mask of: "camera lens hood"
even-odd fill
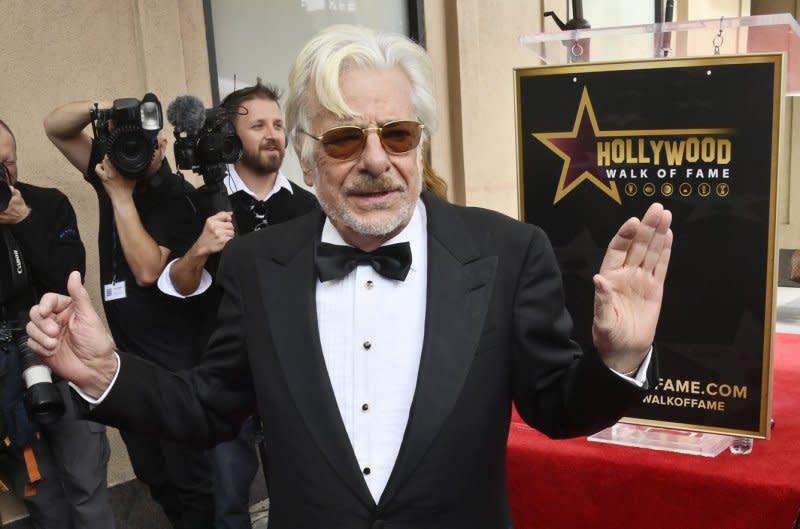
[[[48,382],[44,382],[33,385],[25,391],[23,396],[24,404],[29,416],[41,424],[49,424],[54,422],[60,418],[65,412],[65,405],[60,392],[55,384]]]
[[[123,176],[133,179],[139,179],[145,176],[148,168],[153,159],[157,144],[157,135],[142,130],[139,126],[126,124],[117,127],[110,133],[107,139],[107,154],[112,164]]]

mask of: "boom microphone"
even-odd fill
[[[178,97],[170,103],[167,109],[167,118],[169,122],[175,129],[176,136],[181,133],[185,133],[190,136],[197,135],[205,123],[206,115],[205,106],[199,98],[186,94]]]

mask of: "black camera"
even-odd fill
[[[8,207],[12,196],[11,192],[8,172],[5,167],[4,164],[0,163],[0,212],[5,211]]]
[[[242,155],[242,144],[235,131],[232,112],[222,107],[206,109],[200,100],[194,96],[186,95],[177,97],[168,107],[167,116],[169,121],[174,127],[175,142],[174,151],[176,163],[180,169],[189,169],[201,175],[206,185],[212,185],[220,183],[227,173],[226,165],[238,161]]]
[[[3,323],[0,327],[0,346],[11,354],[17,354],[16,363],[19,367],[24,385],[23,400],[25,408],[29,416],[40,424],[50,424],[59,419],[65,412],[65,404],[59,390],[53,382],[50,368],[41,363],[35,353],[30,350],[27,344],[28,337],[23,328]]]
[[[95,108],[91,110],[92,126],[95,137],[105,143],[105,152],[114,167],[124,176],[131,179],[140,179],[145,176],[158,146],[158,132],[163,128],[163,119],[161,105],[157,97],[151,93],[146,93],[141,101],[134,98],[115,99],[111,109],[100,109],[95,103]]]
[[[175,160],[180,169],[190,169],[202,176],[205,190],[211,195],[211,209],[213,213],[221,211],[231,211],[232,207],[223,180],[228,174],[226,165],[240,160],[243,152],[241,140],[237,136],[233,122],[234,113],[228,109],[221,107],[206,109],[201,101],[196,96],[184,95],[178,97],[168,105],[167,119],[174,127],[175,142],[174,147]]]

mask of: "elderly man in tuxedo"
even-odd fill
[[[423,190],[421,152],[436,126],[430,59],[422,48],[405,38],[347,26],[335,26],[320,32],[301,52],[291,72],[286,120],[308,184],[314,185],[322,210],[228,243],[217,276],[223,292],[216,329],[199,366],[177,376],[114,348],[76,275],[70,280],[69,297],[47,294],[31,312],[30,345],[50,367],[72,381],[94,419],[174,439],[207,445],[235,435],[240,421],[256,410],[264,424],[271,503],[270,528],[415,528],[504,529],[511,526],[505,482],[505,450],[512,402],[526,422],[554,438],[586,434],[614,423],[654,380],[655,356],[652,346],[672,240],[670,213],[654,203],[641,219],[628,219],[614,236],[595,280],[594,349],[583,351],[570,339],[571,321],[565,309],[560,274],[549,242],[542,230],[485,210],[452,205]]]

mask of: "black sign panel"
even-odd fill
[[[673,212],[674,243],[656,340],[659,351],[661,382],[625,421],[710,432],[764,437],[768,435],[772,331],[777,141],[781,95],[781,55],[740,56],[543,67],[516,71],[521,217],[540,226],[549,234],[563,273],[567,302],[575,323],[575,337],[583,346],[591,346],[593,290],[592,276],[598,271],[606,246],[619,226],[630,216],[641,217],[651,202],[659,201]]]

